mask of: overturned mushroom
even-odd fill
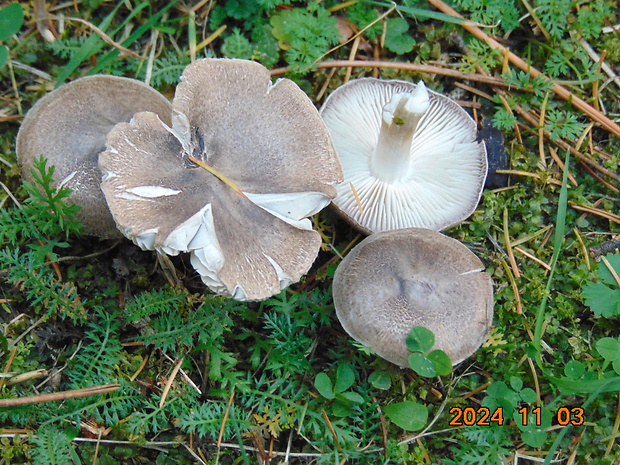
[[[342,180],[342,173],[327,131],[318,113],[306,95],[291,80],[283,79],[272,84],[269,71],[257,63],[244,60],[202,59],[185,68],[173,102],[172,126],[168,126],[152,113],[140,113],[128,124],[117,124],[107,139],[108,148],[100,157],[100,167],[104,174],[102,188],[119,228],[140,247],[173,255],[191,251],[191,262],[200,274],[204,283],[217,293],[229,295],[238,300],[261,300],[298,281],[308,270],[317,256],[321,240],[308,218],[326,206],[336,194],[334,184]]]
[[[353,224],[366,233],[412,227],[443,230],[461,222],[475,210],[481,194],[487,170],[485,144],[476,142],[476,125],[470,116],[454,102],[446,97],[426,89],[422,81],[417,85],[406,82],[363,78],[346,83],[330,95],[321,109],[321,114],[330,132],[344,172],[344,181],[337,186],[338,195],[334,202],[338,210]]]
[[[57,182],[72,189],[69,200],[82,207],[76,216],[83,224],[86,233],[103,237],[121,237],[112,218],[100,187],[101,175],[97,165],[99,153],[105,149],[105,137],[116,123],[129,121],[136,112],[151,111],[161,116],[164,121],[170,121],[170,104],[166,98],[141,81],[128,78],[105,75],[96,75],[81,78],[61,86],[39,100],[25,116],[17,137],[16,152],[24,179],[32,181],[31,169],[35,158],[43,156],[55,167],[54,175]]]
[[[493,319],[493,297],[492,282],[479,259],[461,243],[438,232],[425,229],[411,228],[377,233],[366,238],[347,255],[336,271],[333,284],[333,296],[338,318],[349,335],[382,357],[400,366],[407,367],[409,353],[405,341],[412,326],[424,326],[435,333],[435,349],[446,351],[453,364],[458,364],[477,350],[485,339]]]

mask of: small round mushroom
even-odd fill
[[[327,129],[309,98],[290,80],[282,79],[273,84],[268,70],[256,62],[233,59],[202,59],[193,63],[184,70],[173,101],[172,125],[168,126],[152,113],[139,113],[128,123],[117,124],[107,138],[108,149],[100,155],[100,167],[104,174],[102,188],[115,219],[124,234],[144,249],[175,255],[181,252],[191,252],[191,261],[205,284],[215,292],[241,300],[261,300],[276,294],[306,273],[317,256],[321,242],[320,235],[312,229],[309,217],[328,205],[336,194],[334,184],[342,180],[342,173]]]
[[[479,201],[487,171],[485,144],[476,141],[476,125],[472,118],[456,103],[443,95],[427,90],[423,82],[416,85],[403,81],[363,78],[351,81],[335,90],[327,99],[320,112],[330,132],[344,172],[344,181],[337,186],[338,195],[333,203],[345,218],[366,234],[387,230],[414,227],[444,230],[463,221],[473,212]]]
[[[32,181],[31,169],[36,158],[43,156],[48,160],[48,165],[55,165],[54,177],[57,183],[72,189],[69,200],[82,207],[76,216],[84,225],[85,233],[105,238],[122,237],[111,215],[100,187],[101,174],[98,168],[98,156],[105,148],[105,137],[116,123],[129,121],[138,111],[152,111],[161,116],[164,121],[170,121],[171,105],[163,95],[142,82],[134,79],[105,75],[92,75],[64,84],[40,99],[29,111],[23,121],[16,140],[16,152],[24,180]]]
[[[428,327],[435,335],[435,348],[445,351],[455,366],[476,351],[485,340],[493,318],[493,296],[492,281],[478,258],[463,244],[441,233],[427,229],[409,228],[376,233],[367,237],[348,254],[336,270],[333,283],[333,297],[338,318],[348,334],[383,358],[402,367],[407,367],[409,352],[406,346],[406,337],[413,326]]]

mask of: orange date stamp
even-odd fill
[[[450,426],[488,426],[493,425],[502,426],[513,417],[504,417],[504,408],[500,407],[493,409],[485,407],[471,408],[453,407],[448,411],[452,417],[449,423]],[[585,410],[581,407],[560,407],[555,414],[555,422],[561,426],[568,426],[566,425],[578,426],[583,425],[585,421]],[[528,407],[522,407],[517,411],[518,415],[513,418],[519,422],[521,426],[541,426],[542,420],[542,411],[540,407],[536,407],[530,410]]]

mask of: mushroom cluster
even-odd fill
[[[184,71],[172,105],[162,95],[138,80],[102,75],[81,78],[64,85],[39,100],[25,118],[17,138],[17,153],[24,178],[29,179],[34,158],[43,155],[54,165],[61,184],[73,189],[70,200],[82,207],[78,218],[85,224],[85,232],[106,238],[124,235],[144,249],[174,255],[187,252],[205,284],[215,292],[241,300],[262,300],[277,293],[306,274],[318,254],[322,238],[312,227],[309,217],[328,205],[336,195],[335,184],[342,181],[342,171],[325,124],[309,98],[291,81],[283,78],[273,84],[268,70],[256,62],[232,59],[204,59],[193,62]]]
[[[138,112],[130,122],[117,124],[107,136],[107,150],[99,156],[99,166],[104,174],[102,188],[113,216],[121,231],[143,249],[159,251],[171,255],[190,251],[191,262],[207,286],[216,292],[240,300],[263,300],[299,280],[309,269],[318,254],[321,239],[308,218],[329,204],[336,194],[334,185],[342,179],[342,172],[327,130],[312,102],[293,81],[284,78],[272,84],[269,71],[260,64],[245,60],[221,59],[203,59],[194,62],[184,70],[172,104],[172,124],[167,124],[153,112]]]
[[[21,125],[16,142],[16,153],[24,179],[33,182],[31,171],[35,159],[43,155],[55,169],[55,176],[60,184],[72,189],[69,200],[82,207],[77,215],[86,233],[106,238],[121,237],[108,208],[100,187],[101,175],[98,166],[98,156],[106,147],[106,136],[115,124],[129,121],[138,111],[149,111],[157,114],[165,121],[170,122],[171,105],[165,97],[141,81],[129,78],[105,75],[92,75],[64,84],[40,99],[28,112]]]

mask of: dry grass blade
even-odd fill
[[[373,68],[384,68],[404,70],[423,73],[444,75],[464,80],[481,82],[494,85],[508,86],[502,79],[480,74],[470,74],[459,71],[455,69],[437,66],[414,63],[383,61],[371,60],[367,61],[361,60],[331,60],[318,63],[317,68],[321,69],[354,67]],[[274,76],[285,74],[291,70],[286,66],[285,68],[278,68],[271,70],[271,75]]]
[[[572,201],[567,202],[575,209],[596,215],[607,219],[620,225],[620,216],[617,215],[598,208],[581,205],[577,204]]]
[[[139,55],[128,49],[117,42],[116,42],[103,31],[99,28],[93,24],[87,21],[80,18],[69,17],[64,18],[64,20],[76,21],[85,25],[92,29],[101,39],[113,47],[121,51],[124,55],[129,56],[142,60],[146,60],[146,58]],[[53,19],[59,19],[58,17]]]
[[[578,108],[607,130],[615,135],[620,137],[620,126],[611,120],[606,116],[559,84],[547,78],[552,85],[552,89],[555,94],[567,101],[571,101],[574,106]],[[511,52],[505,47],[476,26],[469,22],[464,22],[462,27],[479,39],[487,43],[487,45],[493,49],[499,49],[502,53],[506,53],[510,62],[533,77],[542,77],[546,78],[542,73],[515,54]],[[441,0],[429,0],[429,3],[444,13],[456,17],[463,19],[463,17]]]
[[[619,288],[620,286],[620,278],[615,270],[606,258],[605,256],[601,256],[601,260],[605,265],[608,270],[612,275],[618,286]]]
[[[160,400],[159,405],[160,409],[164,405],[165,401],[170,390],[173,382],[175,378],[181,367],[182,363],[185,358],[181,357],[174,367],[167,381]]]

